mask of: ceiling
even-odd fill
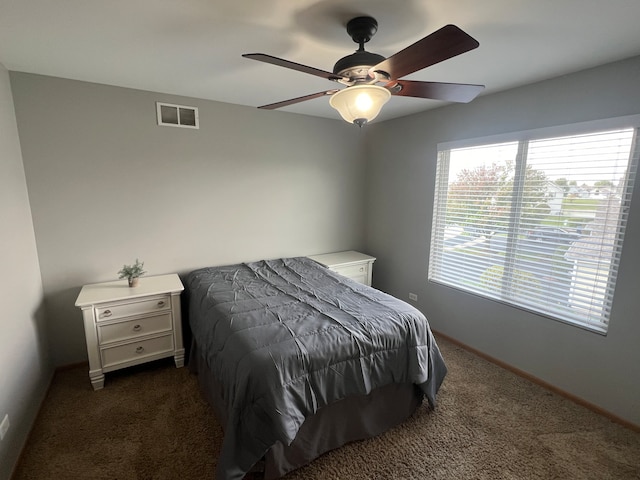
[[[9,70],[34,73],[213,100],[255,107],[334,88],[338,85],[322,78],[240,57],[242,53],[265,53],[331,72],[336,61],[358,48],[345,31],[346,21],[358,15],[374,16],[380,25],[377,33],[366,46],[366,50],[389,56],[449,23],[457,25],[481,43],[478,48],[403,78],[415,80],[486,84],[484,95],[640,54],[640,35],[638,31],[640,1],[634,0],[371,0],[63,0],[0,0],[0,62]],[[422,99],[394,97],[387,103],[376,122],[435,108],[444,103]],[[290,112],[337,119],[338,115],[329,105],[327,96],[281,109]]]

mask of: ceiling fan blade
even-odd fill
[[[467,103],[474,99],[485,87],[481,85],[434,82],[429,82],[402,80],[397,80],[391,84],[391,88],[387,85],[391,90],[394,95],[431,99],[463,103]],[[394,84],[398,84],[401,88],[398,92],[394,92],[393,88]]]
[[[324,96],[328,95],[332,95],[339,90],[329,90],[308,95],[300,97],[267,105],[261,106],[257,108],[271,110],[287,106],[305,101],[310,100]]]
[[[252,53],[250,54],[243,54],[242,57],[251,59],[283,67],[306,73],[330,80],[336,81],[342,78],[330,72],[325,71],[308,66],[300,64],[269,55],[260,53]]]
[[[476,48],[479,46],[479,42],[455,25],[447,25],[374,66],[371,70],[387,72],[391,79],[397,79]]]

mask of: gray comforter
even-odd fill
[[[227,407],[225,435],[217,467],[217,479],[241,479],[277,440],[290,445],[303,421],[321,407],[351,395],[367,394],[376,388],[390,383],[413,382],[421,388],[431,406],[435,405],[436,393],[446,373],[446,367],[424,316],[405,302],[336,274],[306,257],[300,257],[201,269],[190,273],[185,281],[189,300],[189,317],[193,336],[222,389],[221,394]]]

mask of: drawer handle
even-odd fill
[[[140,354],[144,352],[144,347],[140,346],[138,346],[135,351],[136,354]]]
[[[362,272],[364,271],[364,267],[361,267],[359,271]]]
[[[111,310],[105,310],[103,313],[103,317],[110,317],[112,314]]]
[[[135,332],[139,332],[141,330],[141,326],[140,324],[136,324],[133,328],[132,330]]]
[[[158,302],[157,305],[160,308],[164,307],[166,303],[164,303],[166,302],[162,300]]]

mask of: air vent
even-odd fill
[[[194,107],[156,102],[157,112],[157,117],[158,125],[199,129],[198,108]]]

